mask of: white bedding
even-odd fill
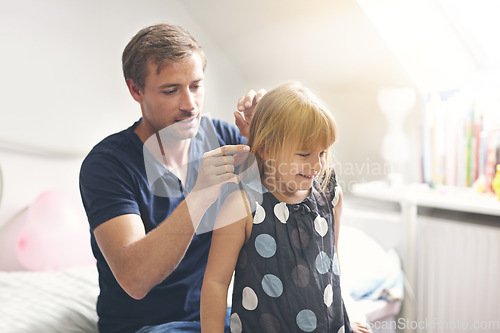
[[[26,271],[12,272],[0,271],[0,333],[77,333],[97,333],[96,299],[99,291],[97,271],[94,265],[50,271]],[[354,228],[345,226],[342,231],[339,245],[341,249],[343,286],[344,299],[350,316],[354,321],[367,322],[374,322],[382,320],[393,320],[401,305],[401,300],[379,299],[381,289],[397,290],[398,284],[394,284],[393,274],[387,274],[401,268],[397,265],[389,270],[395,259],[381,248],[377,250],[374,242]],[[364,298],[352,298],[359,295],[361,290],[366,294]],[[387,276],[381,276],[380,271],[385,271]],[[402,296],[401,290],[398,294]],[[367,288],[371,288],[369,293]]]
[[[97,317],[95,306],[98,293],[98,283],[96,267],[93,265],[89,266],[70,268],[57,271],[46,271],[34,272],[30,271],[10,272],[0,272],[0,333],[25,333],[29,332],[46,333],[70,333],[75,332],[93,333],[97,332]]]

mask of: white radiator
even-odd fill
[[[480,332],[484,333],[495,332],[500,332],[500,221],[497,227],[492,227],[432,218],[419,218],[416,254],[416,283],[415,290],[416,302],[415,307],[417,320],[409,322],[401,322],[400,328],[405,325],[404,331],[419,332]]]

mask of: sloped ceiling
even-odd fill
[[[291,0],[213,1],[195,0],[185,0],[182,4],[211,40],[222,50],[238,69],[250,88],[272,88],[275,84],[287,80],[299,80],[315,90],[333,110],[340,129],[339,139],[335,145],[335,168],[342,178],[345,191],[349,192],[350,184],[381,178],[383,174],[371,170],[383,164],[379,148],[386,129],[385,119],[377,104],[377,90],[384,86],[414,86],[412,82],[386,44],[355,0],[317,0],[307,1]],[[408,117],[408,124],[418,124],[418,114]],[[360,170],[352,171],[354,166]]]
[[[299,79],[313,85],[343,86],[353,81],[383,85],[407,85],[410,81],[355,0],[276,1],[256,0],[251,1],[199,0],[190,0],[182,2],[187,10],[211,38],[231,59],[248,81],[257,83],[282,81],[289,79]]]

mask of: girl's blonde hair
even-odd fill
[[[328,166],[328,148],[336,141],[337,129],[335,121],[332,115],[320,100],[312,91],[296,81],[291,81],[279,85],[265,94],[257,105],[251,124],[248,143],[256,159],[262,177],[264,177],[264,169],[266,162],[262,156],[264,152],[269,156],[275,156],[286,153],[292,154],[297,150],[323,148],[327,150],[326,158]],[[321,191],[325,188],[332,169],[327,166],[319,177]],[[289,151],[284,151],[285,143]]]

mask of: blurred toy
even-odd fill
[[[497,196],[500,202],[500,164],[497,164],[496,167],[496,174],[493,180],[492,185],[493,190]]]

